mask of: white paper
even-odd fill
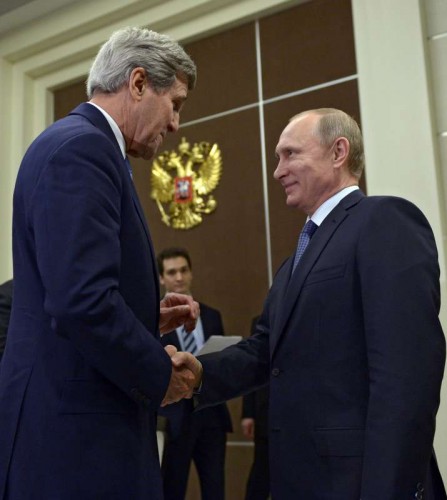
[[[220,351],[229,346],[237,343],[242,340],[242,336],[233,336],[215,335],[211,335],[205,343],[200,350],[198,354],[200,355]]]

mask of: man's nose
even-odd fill
[[[173,116],[168,128],[170,132],[177,132],[179,128],[179,113],[175,112],[174,112]]]
[[[273,176],[275,180],[279,180],[285,173],[283,166],[281,162],[282,161],[278,161],[278,164],[273,174]]]

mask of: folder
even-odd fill
[[[198,355],[206,354],[223,350],[227,347],[235,344],[242,340],[242,336],[234,336],[216,335],[212,335],[204,344],[198,353]]]

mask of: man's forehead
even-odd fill
[[[299,116],[288,123],[288,124],[282,132],[278,142],[277,149],[285,147],[292,141],[295,143],[301,138],[303,138],[308,134],[312,132],[318,117],[309,113]]]
[[[281,134],[277,145],[276,150],[287,148],[291,143],[295,143],[299,138],[299,131],[300,127],[296,120],[292,121],[285,128]]]
[[[181,256],[178,256],[174,257],[169,257],[164,259],[163,262],[165,269],[169,267],[169,268],[178,267],[188,266],[188,263],[185,257]]]
[[[290,130],[298,130],[296,129],[303,130],[312,129],[320,117],[314,113],[310,112],[306,112],[300,115],[299,115],[292,119],[285,129],[286,131],[290,126]]]

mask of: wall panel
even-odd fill
[[[198,76],[196,89],[190,94],[187,105],[182,113],[182,122],[186,122],[253,103],[257,101],[256,56],[255,47],[254,24],[250,23],[187,45],[186,49],[198,66]]]
[[[355,74],[356,70],[352,20],[350,1],[344,0],[315,0],[298,7],[260,20],[264,99],[268,99],[276,96]]]
[[[68,86],[65,86],[60,89],[54,91],[54,119],[57,120],[65,116],[79,104],[87,99],[85,88],[85,83],[86,77],[79,81],[75,82]]]

